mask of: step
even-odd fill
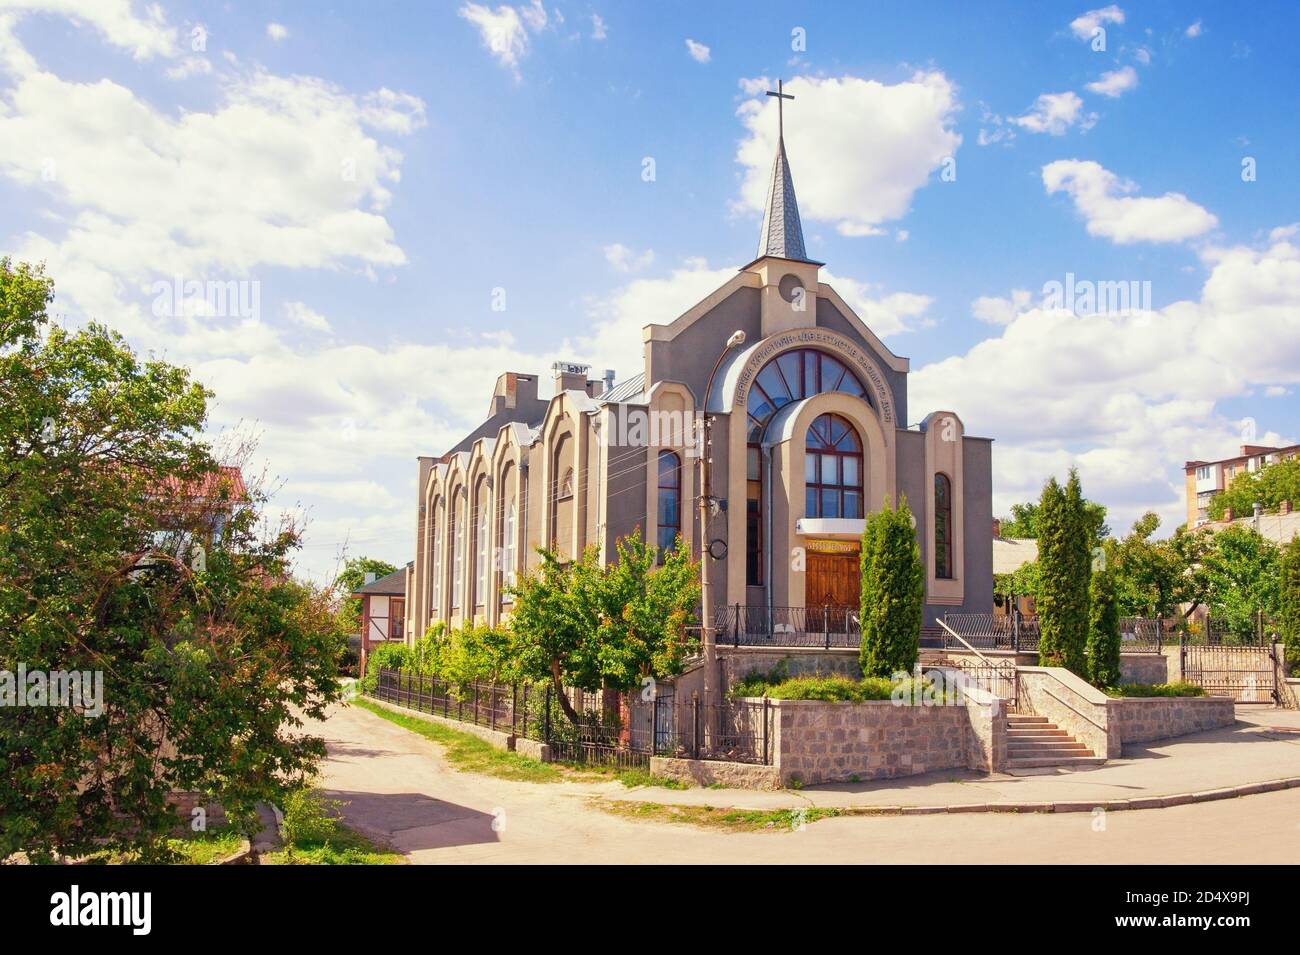
[[[1049,722],[1046,717],[1038,716],[1014,714],[1008,714],[1007,718],[1008,726],[1013,727],[1023,726],[1046,725],[1050,726],[1054,725]]]
[[[1075,767],[1098,766],[1104,765],[1107,761],[1104,757],[1090,756],[1055,756],[1053,757],[1042,757],[1020,758],[1009,760],[1007,765],[1009,770],[1043,767]]]
[[[1008,759],[1033,758],[1055,756],[1090,756],[1094,755],[1086,745],[1075,743],[1056,745],[1016,746],[1008,746]]]
[[[1045,729],[1013,729],[1008,731],[1008,739],[1012,741],[1021,740],[1065,738],[1070,738],[1068,733],[1057,728]]]

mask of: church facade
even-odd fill
[[[992,612],[991,439],[969,436],[955,410],[914,413],[908,402],[909,360],[894,354],[820,276],[821,265],[807,257],[785,145],[780,140],[756,259],[686,313],[643,328],[644,367],[617,384],[611,371],[595,379],[584,364],[556,364],[553,397],[541,399],[537,375],[509,372],[499,375],[484,422],[444,455],[419,458],[416,552],[407,583],[408,641],[421,635],[432,622],[501,624],[511,612],[510,584],[540,564],[539,547],[569,559],[595,546],[603,562],[614,558],[616,541],[636,531],[665,548],[678,538],[708,564],[708,599],[723,642],[737,627],[747,633],[852,632],[857,625],[859,539],[868,513],[904,495],[915,516],[918,541],[926,569],[926,626],[947,612]]]

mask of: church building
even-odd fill
[[[822,264],[807,256],[786,148],[780,136],[756,256],[721,287],[683,314],[643,327],[643,367],[617,383],[613,371],[594,379],[584,364],[556,364],[552,397],[541,399],[537,375],[508,371],[498,377],[485,421],[439,457],[419,457],[416,551],[407,585],[408,641],[422,635],[432,622],[498,624],[511,614],[510,584],[540,564],[539,547],[569,559],[594,545],[603,561],[613,559],[616,541],[635,530],[664,548],[678,538],[708,565],[708,601],[719,641],[802,642],[801,635],[836,635],[836,645],[853,645],[858,622],[860,537],[867,513],[904,496],[913,512],[926,575],[925,625],[950,612],[991,613],[993,594],[991,480],[991,439],[966,435],[961,418],[951,409],[918,414],[908,404],[909,359],[894,354],[820,275]]]

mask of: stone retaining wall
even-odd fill
[[[1230,697],[1206,697],[1178,698],[1126,698],[1112,699],[1109,706],[1111,721],[1117,723],[1124,744],[1162,739],[1206,731],[1231,725],[1235,721],[1234,702]]]
[[[789,676],[818,675],[842,675],[856,680],[861,678],[859,650],[842,648],[822,649],[813,648],[801,649],[788,648],[778,649],[759,647],[729,647],[719,644],[718,653],[725,686],[731,686],[753,673],[767,673],[783,664]]]
[[[1170,682],[1169,658],[1164,653],[1120,653],[1120,682],[1136,684],[1162,684]]]
[[[782,782],[777,766],[758,765],[735,762],[700,760],[660,757],[652,757],[650,761],[650,773],[657,777],[664,777],[690,784],[702,786],[718,785],[746,789],[780,789]]]
[[[1123,750],[1118,723],[1109,719],[1110,698],[1073,673],[1061,667],[1021,667],[1019,671],[1020,704],[1030,712],[1045,717],[1077,740],[1087,745],[1094,755],[1110,758],[1118,758]]]

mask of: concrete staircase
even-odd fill
[[[1008,714],[1008,771],[1046,767],[1077,767],[1100,766],[1106,762],[1106,758],[1095,756],[1089,748],[1052,723],[1045,717],[1033,715]]]

